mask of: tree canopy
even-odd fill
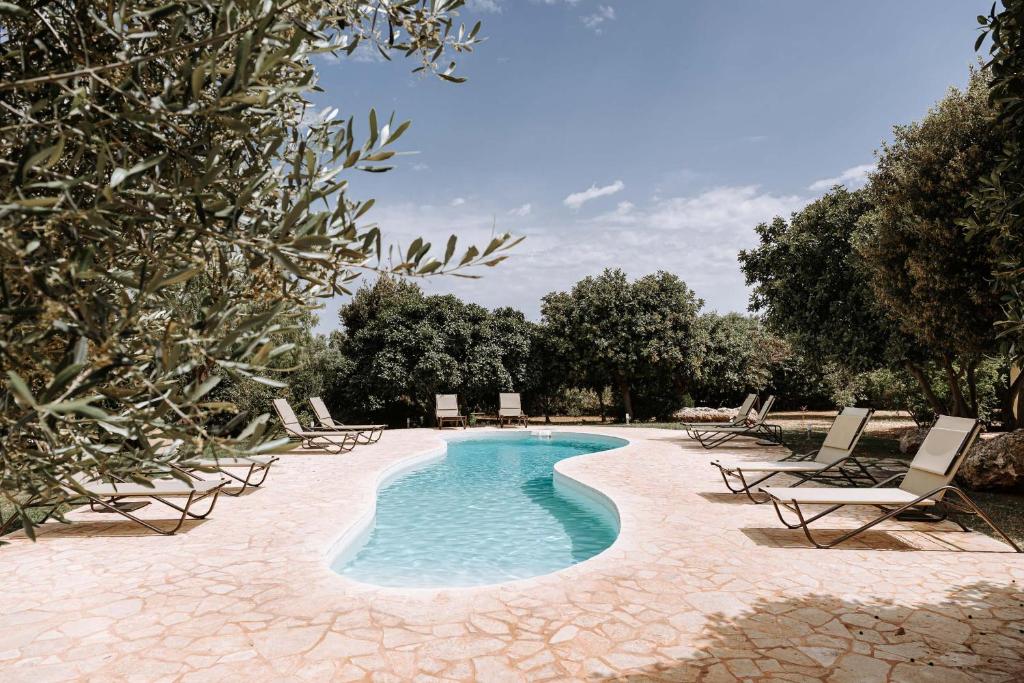
[[[447,55],[473,49],[479,29],[458,26],[453,13],[463,1],[383,3],[354,0],[214,0],[174,3],[128,0],[103,6],[86,3],[0,4],[0,27],[5,37],[0,59],[0,251],[4,259],[0,277],[0,454],[3,495],[59,497],[77,472],[139,478],[166,471],[149,438],[156,433],[185,441],[188,448],[244,453],[272,447],[263,434],[265,416],[254,420],[237,439],[220,438],[205,427],[213,415],[233,408],[208,396],[224,375],[232,375],[281,386],[268,372],[273,358],[287,351],[273,336],[321,297],[345,291],[361,269],[380,269],[381,233],[366,217],[373,203],[348,194],[348,171],[384,172],[409,124],[371,111],[367,117],[310,110],[309,95],[318,89],[314,56],[323,52],[343,57],[363,48],[412,57],[416,68],[458,82]],[[501,235],[484,248],[470,248],[458,257],[454,237],[437,258],[421,239],[407,246],[392,270],[427,275],[479,263],[495,264],[512,241]]]
[[[344,330],[339,349],[346,360],[348,370],[341,392],[350,403],[337,406],[341,414],[357,414],[403,425],[406,419],[432,416],[435,393],[458,393],[472,409],[494,408],[500,391],[521,391],[525,386],[533,325],[520,312],[509,309],[487,310],[475,304],[468,304],[451,295],[426,296],[416,284],[383,276],[372,286],[360,289],[339,314]]]
[[[953,89],[919,122],[894,128],[894,142],[884,145],[878,155],[878,165],[866,189],[871,207],[860,221],[854,243],[874,294],[892,319],[944,369],[952,395],[947,411],[955,415],[978,415],[976,369],[983,356],[994,348],[994,326],[999,314],[998,299],[992,295],[991,277],[996,257],[990,242],[969,239],[962,222],[969,216],[969,199],[982,177],[992,173],[1002,141],[989,104],[988,73],[975,70],[965,91]]]
[[[993,278],[1003,309],[1003,314],[997,325],[1000,340],[1006,342],[1009,355],[1019,368],[1024,365],[1024,213],[1021,209],[1024,201],[1024,0],[1002,0],[1002,11],[994,3],[989,15],[978,16],[982,31],[975,48],[983,46],[986,37],[990,38],[988,68],[991,74],[989,99],[1003,145],[992,173],[982,177],[970,203],[975,212],[964,221],[970,234],[988,243],[995,257]],[[1009,391],[1009,402],[1024,416],[1024,372],[1019,372]]]
[[[839,361],[852,369],[869,370],[881,366],[892,347],[894,328],[878,303],[866,279],[866,273],[858,256],[852,249],[851,241],[859,221],[872,207],[863,191],[852,192],[839,185],[791,216],[789,222],[781,217],[755,227],[760,243],[757,248],[741,251],[738,258],[748,285],[752,286],[750,309],[762,312],[766,323],[775,329],[782,330],[805,352],[827,361]]]
[[[542,307],[543,321],[580,368],[586,368],[583,380],[603,386],[610,385],[619,393],[624,411],[634,417],[667,416],[680,407],[689,382],[698,375],[703,332],[698,322],[698,314],[703,303],[681,279],[670,273],[660,272],[629,282],[623,271],[607,269],[600,276],[584,278],[567,293],[553,293],[544,297]]]

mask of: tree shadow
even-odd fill
[[[37,542],[43,542],[49,539],[68,538],[99,538],[160,536],[160,534],[145,528],[129,520],[121,519],[104,520],[98,519],[73,519],[68,523],[50,521],[34,528]],[[200,526],[208,520],[204,519],[189,519],[183,523],[174,535],[183,535]],[[2,537],[3,543],[31,542],[23,530],[19,529]],[[165,519],[147,519],[145,521],[164,531],[169,531],[177,525],[177,520]]]
[[[687,681],[780,678],[784,680],[901,681],[930,681],[1021,680],[1024,675],[1024,588],[1017,582],[1002,584],[984,581],[952,589],[945,598],[932,603],[905,605],[888,600],[864,599],[815,594],[773,600],[763,599],[737,614],[712,613],[690,651],[679,654],[676,662],[648,666],[621,676],[591,675],[590,680],[639,681]]]

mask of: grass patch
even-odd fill
[[[12,515],[16,514],[12,505],[0,499],[0,524],[7,521]],[[33,508],[28,511],[28,516],[33,522],[37,522],[45,517],[49,508]],[[11,528],[4,532],[0,537],[17,531],[22,528],[20,523],[15,523]],[[73,506],[65,505],[59,513],[63,514],[71,510]]]

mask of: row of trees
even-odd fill
[[[749,391],[774,391],[790,401],[788,405],[824,407],[868,397],[884,407],[902,407],[904,398],[892,378],[878,375],[855,383],[833,367],[821,368],[793,350],[791,343],[769,332],[757,317],[701,312],[702,303],[678,276],[662,272],[630,281],[621,270],[607,270],[598,276],[585,278],[568,291],[544,296],[541,322],[533,322],[511,307],[488,310],[450,295],[427,295],[414,283],[385,276],[361,288],[340,312],[341,329],[328,336],[312,334],[310,320],[280,333],[289,350],[274,360],[280,368],[298,368],[289,377],[288,391],[298,407],[311,395],[321,395],[336,413],[355,420],[379,420],[397,426],[431,420],[435,393],[457,392],[468,410],[494,411],[499,391],[521,391],[529,414],[543,416],[590,413],[638,419],[667,418],[686,405],[732,405]],[[280,390],[244,380],[224,382],[214,397],[255,414],[264,412]]]
[[[782,217],[757,227],[761,245],[740,254],[740,264],[753,291],[751,306],[762,313],[770,329],[789,338],[801,352],[837,366],[851,375],[888,368],[912,377],[929,411],[968,416],[985,415],[985,388],[1001,373],[1001,416],[1009,427],[1015,422],[1010,407],[1024,392],[1024,378],[1009,382],[1009,366],[1020,357],[1008,336],[1000,337],[1000,324],[1020,299],[999,298],[1008,285],[996,285],[993,274],[1006,268],[1007,259],[1020,261],[1021,253],[1008,254],[1003,232],[993,236],[977,227],[976,216],[981,207],[978,188],[998,170],[1008,140],[993,104],[992,72],[985,69],[973,71],[966,90],[953,89],[919,122],[894,128],[894,139],[877,153],[877,167],[866,187],[854,192],[838,186],[785,221]]]

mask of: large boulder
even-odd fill
[[[698,407],[690,407],[676,411],[673,416],[677,421],[690,423],[705,422],[725,422],[733,419],[738,413],[738,409],[722,408]]]
[[[901,453],[909,455],[915,455],[923,442],[928,430],[927,429],[911,428],[902,433],[899,438],[899,449]]]
[[[980,490],[1002,490],[1024,488],[1024,429],[976,442],[964,461],[957,476],[957,481],[971,489]]]

